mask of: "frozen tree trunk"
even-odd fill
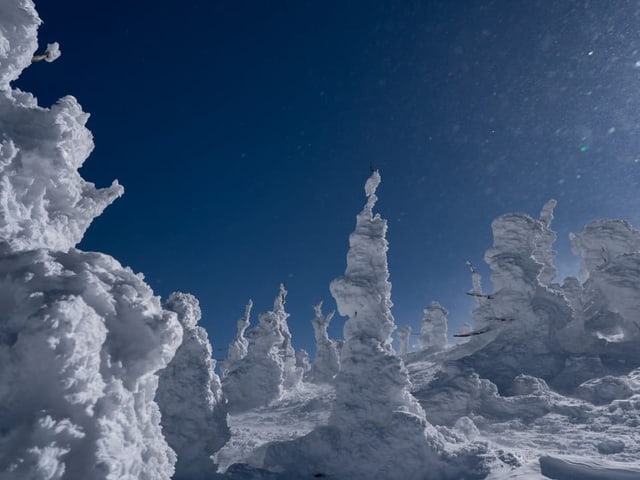
[[[235,367],[247,354],[249,346],[249,342],[245,337],[245,332],[250,324],[250,316],[253,303],[250,299],[245,308],[244,316],[239,319],[237,323],[237,332],[236,336],[229,346],[227,356],[221,367],[221,373],[223,378],[227,376],[229,371],[233,370]]]
[[[438,352],[444,350],[447,345],[447,319],[448,311],[437,302],[433,301],[430,306],[423,310],[424,313],[420,332],[419,343],[422,350],[427,350],[431,352]]]
[[[211,359],[212,349],[205,329],[196,325],[202,316],[197,298],[189,294],[175,293],[170,296],[165,305],[166,310],[176,313],[184,331],[183,340],[173,359],[166,368],[160,372],[159,385],[156,398],[162,414],[163,431],[169,444],[177,454],[176,470],[173,480],[195,480],[211,478],[216,472],[216,466],[210,457],[230,439],[230,431],[227,424],[227,415],[219,378],[215,373],[215,360]]]
[[[181,340],[183,333],[174,313],[163,311],[159,300],[140,277],[105,254],[80,252],[74,248],[94,218],[124,191],[117,183],[103,190],[82,179],[78,171],[93,148],[92,135],[84,126],[88,117],[73,97],[65,97],[50,108],[41,108],[32,95],[11,88],[10,83],[29,65],[37,47],[37,28],[40,21],[30,0],[0,2],[0,123],[2,127],[0,161],[0,478],[56,480],[134,478],[144,480],[167,480],[172,476],[175,455],[162,436],[159,408],[154,401],[158,380],[157,372],[167,366]],[[49,47],[51,59],[60,53],[56,44]]]
[[[322,301],[314,307],[315,312],[315,316],[312,322],[316,343],[316,355],[311,367],[308,377],[309,381],[316,383],[332,383],[335,376],[338,372],[339,368],[339,358],[338,349],[336,343],[329,338],[327,329],[333,317],[335,312],[332,312],[325,316],[322,312]]]

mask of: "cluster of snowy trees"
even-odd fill
[[[387,258],[386,221],[373,212],[380,175],[375,171],[365,184],[366,202],[349,240],[346,271],[329,286],[341,316],[347,317],[343,342],[330,339],[326,331],[334,313],[324,314],[319,303],[312,322],[316,340],[316,358],[294,350],[287,320],[285,287],[281,286],[271,311],[260,313],[257,324],[250,326],[251,301],[217,376],[207,332],[197,325],[201,315],[197,298],[176,292],[163,305],[139,276],[107,255],[83,252],[75,248],[93,219],[124,192],[118,183],[99,190],[77,173],[94,146],[85,124],[87,117],[73,97],[62,98],[51,108],[41,108],[33,96],[10,86],[36,53],[39,20],[31,0],[0,3],[0,407],[0,479],[203,479],[217,476],[212,457],[230,438],[227,416],[267,405],[303,382],[332,384],[337,395],[327,423],[296,440],[273,443],[264,450],[263,467],[297,479],[319,472],[339,478],[417,478],[425,472],[433,479],[485,478],[494,458],[487,445],[459,432],[472,430],[465,412],[450,405],[451,422],[426,412],[413,394],[405,363],[422,358],[449,364],[436,381],[476,396],[483,389],[480,376],[502,391],[528,392],[548,386],[598,401],[611,390],[611,383],[586,382],[596,371],[600,377],[627,373],[640,365],[640,323],[640,233],[624,221],[605,220],[591,223],[572,238],[573,249],[583,257],[582,278],[555,283],[552,221],[555,202],[546,203],[538,220],[523,214],[507,214],[493,221],[494,244],[484,256],[492,272],[493,293],[483,294],[479,276],[472,267],[472,292],[477,302],[466,343],[447,344],[447,310],[435,301],[425,310],[417,351],[409,353],[410,328],[399,329],[400,351],[392,349],[393,318]],[[421,394],[434,405],[451,400],[435,389]],[[54,44],[45,59],[54,60],[60,53]]]

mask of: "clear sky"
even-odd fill
[[[82,170],[84,177],[104,187],[117,177],[127,192],[92,225],[80,248],[108,253],[144,275],[156,292],[163,297],[178,289],[198,296],[217,359],[222,357],[248,298],[254,299],[254,313],[271,308],[280,281],[286,281],[294,347],[312,349],[311,305],[323,299],[327,309],[335,308],[327,285],[345,270],[348,236],[365,201],[363,189],[370,163],[382,173],[378,210],[389,222],[389,258],[396,323],[419,327],[423,307],[436,298],[450,311],[451,330],[468,320],[472,301],[463,294],[471,287],[465,260],[472,260],[485,275],[485,288],[491,289],[481,257],[491,242],[490,221],[499,214],[519,210],[535,215],[550,197],[559,200],[554,225],[558,232],[561,270],[568,273],[576,262],[570,258],[567,235],[592,218],[624,217],[640,225],[640,29],[640,5],[635,1],[612,2],[503,0],[475,1],[286,0],[275,2],[233,0],[41,1],[35,3],[45,23],[40,32],[41,44],[60,41],[63,56],[53,64],[38,63],[25,72],[16,86],[34,92],[45,107],[66,93],[76,96],[90,116],[97,147]],[[335,318],[330,333],[339,338],[344,320]]]

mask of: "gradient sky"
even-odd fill
[[[117,177],[127,192],[92,225],[80,248],[109,253],[144,276],[163,298],[176,289],[197,295],[217,358],[223,358],[247,299],[254,299],[254,313],[271,308],[280,281],[286,281],[294,346],[313,350],[312,305],[323,299],[327,310],[335,307],[327,285],[345,270],[348,236],[365,201],[363,187],[371,163],[382,175],[377,211],[389,220],[389,260],[396,322],[418,328],[423,308],[436,298],[450,311],[450,331],[468,319],[472,301],[464,295],[471,284],[465,260],[470,259],[485,275],[485,289],[491,287],[481,258],[491,243],[490,221],[500,214],[520,210],[536,216],[546,199],[557,198],[555,227],[559,234],[560,267],[564,274],[575,268],[566,237],[590,219],[621,216],[640,226],[640,6],[635,0],[614,2],[501,0],[475,1],[286,0],[275,2],[232,0],[133,1],[42,1],[35,3],[44,22],[40,32],[41,45],[58,40],[63,54],[54,64],[33,64],[15,85],[33,92],[46,107],[64,94],[75,95],[88,113],[97,148],[82,169],[84,177],[104,187]],[[335,318],[330,331],[339,338],[344,319]]]

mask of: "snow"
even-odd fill
[[[245,314],[237,322],[237,333],[234,339],[229,346],[226,358],[222,364],[221,369],[221,373],[223,377],[227,376],[229,371],[233,370],[242,359],[248,354],[249,342],[245,337],[245,333],[250,324],[250,316],[253,305],[253,301],[249,300],[245,308]]]
[[[37,47],[36,29],[40,22],[31,1],[0,2],[0,122],[3,127],[0,148],[0,479],[135,479],[158,480],[171,478],[176,457],[163,436],[160,411],[154,399],[158,381],[157,372],[167,366],[182,340],[182,329],[174,313],[166,311],[142,278],[107,255],[83,252],[74,248],[95,216],[123,192],[117,183],[106,189],[97,189],[77,172],[93,148],[91,133],[84,127],[88,116],[73,97],[64,97],[50,108],[39,107],[33,95],[12,89],[9,84],[28,66]]]
[[[409,328],[398,331],[401,343],[398,355],[391,346],[395,329],[387,257],[387,221],[374,212],[381,176],[375,171],[365,183],[366,201],[350,237],[345,273],[329,285],[340,314],[347,317],[343,340],[331,340],[326,331],[334,313],[325,316],[318,304],[312,321],[318,350],[312,363],[304,350],[295,351],[285,309],[287,290],[282,284],[270,311],[260,313],[257,324],[248,328],[252,302],[247,305],[223,368],[223,381],[216,375],[209,335],[198,324],[201,314],[196,297],[175,292],[162,304],[141,276],[106,254],[82,252],[76,246],[93,220],[124,191],[116,182],[102,190],[83,180],[78,171],[93,148],[91,133],[84,127],[88,116],[73,97],[65,97],[48,109],[38,105],[33,95],[11,88],[11,84],[30,63],[37,48],[38,17],[31,0],[0,1],[0,325],[0,480],[214,479],[372,478],[446,480],[640,479],[640,232],[624,220],[596,220],[571,237],[573,251],[582,257],[581,275],[555,284],[553,213],[556,201],[547,201],[537,219],[523,213],[504,214],[492,222],[493,242],[484,257],[491,271],[491,293],[484,295],[479,274],[469,262],[475,306],[467,340],[447,346],[447,312],[437,301],[425,310],[419,351],[407,352]],[[48,62],[59,56],[59,44],[47,45]]]
[[[207,478],[216,472],[216,467],[210,457],[221,448],[230,439],[225,401],[224,401],[219,377],[214,372],[216,362],[212,358],[212,348],[204,328],[196,326],[202,315],[197,299],[190,294],[174,293],[168,299],[165,305],[165,309],[176,313],[184,332],[182,342],[174,357],[166,368],[160,372],[158,389],[156,397],[162,416],[163,432],[168,443],[177,455],[175,480],[194,480]]]
[[[316,343],[316,351],[315,358],[311,365],[311,369],[308,375],[308,381],[315,383],[332,383],[339,370],[340,364],[338,349],[336,342],[330,339],[328,335],[327,329],[335,313],[331,312],[325,316],[322,312],[322,302],[314,307],[315,315],[312,324],[314,331]]]
[[[448,311],[437,302],[435,301],[423,311],[423,318],[420,332],[419,343],[421,350],[436,352],[445,349],[447,345],[447,319]]]

